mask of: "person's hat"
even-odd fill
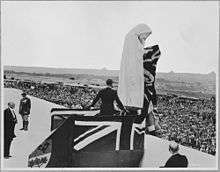
[[[24,91],[21,95],[27,95]]]
[[[111,79],[107,79],[106,82],[107,85],[111,85],[115,82]]]

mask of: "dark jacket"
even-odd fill
[[[119,98],[117,94],[117,91],[112,89],[113,88],[108,87],[107,88],[100,90],[95,98],[92,103],[91,106],[94,106],[99,99],[101,99],[101,103],[100,112],[101,115],[113,115],[115,112],[114,105],[114,101],[116,101],[120,109],[123,110],[124,108],[124,107]]]
[[[24,115],[29,115],[30,113],[31,106],[31,102],[29,98],[25,97],[21,99],[20,102],[19,110],[19,114]]]
[[[8,108],[4,110],[4,139],[7,140],[13,139],[15,136],[14,130],[15,126],[15,125],[17,122],[17,118],[15,114],[14,113],[15,117],[13,115],[10,109]]]
[[[188,167],[188,161],[185,155],[181,155],[178,153],[179,154],[175,154],[170,157],[166,163],[164,167]]]

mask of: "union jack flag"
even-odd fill
[[[65,109],[54,109],[50,112],[53,114],[51,119],[54,120],[57,115],[66,116],[61,120],[63,120],[54,130],[53,128],[51,135],[35,150],[30,154],[29,159],[29,166],[35,167],[39,167],[40,157],[45,165],[41,167],[51,166],[55,163],[60,163],[61,166],[70,160],[67,158],[73,156],[73,153],[88,152],[98,152],[102,153],[107,152],[112,152],[124,150],[130,151],[137,150],[144,151],[144,139],[145,121],[137,122],[138,116],[98,116],[100,117],[93,116],[89,116],[85,115],[86,111],[81,110]],[[45,153],[50,156],[47,156],[47,160],[42,159]]]
[[[124,150],[143,149],[144,136],[145,126],[145,120],[140,123],[136,122],[139,117],[137,116],[108,116],[98,117],[94,116],[100,111],[96,109],[91,111],[71,109],[54,108],[51,111],[52,116],[56,117],[55,116],[59,115],[66,116],[66,118],[71,117],[74,128],[74,136],[73,140],[74,144],[73,148],[77,151],[81,150],[83,151],[96,150],[100,151],[115,150]],[[108,147],[105,146],[108,145]]]
[[[144,140],[145,120],[141,124],[135,123],[135,117],[120,117],[116,116],[114,117],[101,117],[95,118],[91,121],[87,120],[90,118],[84,118],[80,120],[75,118],[74,125],[75,132],[74,139],[74,149],[78,151],[80,150],[83,151],[109,151],[126,150],[143,149]]]

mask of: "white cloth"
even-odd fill
[[[144,78],[143,61],[144,47],[140,42],[138,38],[138,36],[142,33],[150,33],[152,32],[150,28],[146,25],[144,24],[140,24],[135,27],[129,32],[128,33],[125,38],[121,62],[119,77],[118,95],[124,106],[130,106],[134,107],[143,108],[144,92]]]

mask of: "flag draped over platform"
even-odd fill
[[[136,123],[138,116],[86,116],[86,111],[80,110],[55,109],[50,113],[53,114],[51,124],[55,123],[56,125],[52,127],[52,134],[29,155],[29,167],[64,167],[73,166],[71,167],[108,166],[116,167],[125,166],[138,166],[143,155],[144,149],[144,128],[145,120],[141,123]],[[63,118],[56,118],[56,116],[65,117]],[[110,155],[112,158],[108,158]],[[58,122],[59,119],[62,121]]]

